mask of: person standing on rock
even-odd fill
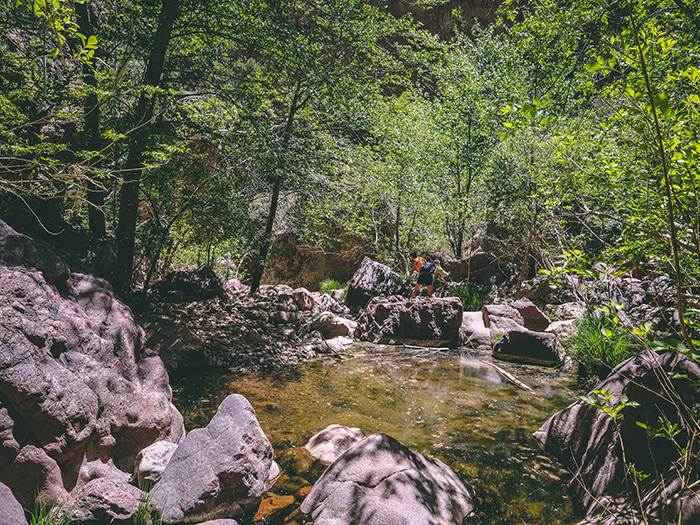
[[[437,266],[433,263],[427,262],[423,259],[419,257],[413,252],[411,254],[413,261],[412,271],[418,271],[418,278],[414,289],[411,295],[411,299],[415,298],[422,286],[426,287],[430,297],[433,297],[434,276],[433,274]]]

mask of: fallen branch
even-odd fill
[[[534,390],[530,387],[514,377],[513,375],[494,364],[481,360],[478,361],[492,367],[507,380],[522,389],[534,394]]]

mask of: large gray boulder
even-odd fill
[[[640,406],[623,408],[616,422],[600,408],[585,401],[580,400],[552,416],[534,435],[544,449],[575,474],[567,488],[587,515],[581,524],[643,523],[637,496],[629,468],[633,464],[636,471],[650,475],[639,482],[639,494],[649,523],[678,523],[690,525],[700,523],[700,500],[681,478],[693,474],[677,452],[688,446],[689,436],[698,431],[688,427],[679,410],[682,405],[684,413],[693,413],[700,408],[700,363],[676,352],[658,354],[646,351],[621,364],[588,395],[599,399],[595,392],[605,390],[613,395],[606,408],[613,410],[619,406],[623,395]],[[661,427],[660,418],[667,421],[669,426],[678,425],[680,433],[674,437],[675,446],[670,439],[660,438],[649,441],[645,431],[638,423],[653,429]],[[689,481],[697,480],[696,473]]]
[[[316,483],[301,505],[300,510],[312,518],[314,525],[344,525],[367,524],[398,525],[461,525],[464,519],[473,509],[474,491],[469,485],[465,485],[452,470],[439,460],[426,457],[409,449],[398,441],[384,434],[374,434],[347,451],[330,466]]]
[[[352,308],[363,307],[374,297],[387,297],[393,295],[400,295],[404,293],[406,289],[406,284],[399,274],[393,271],[387,266],[365,257],[360,266],[353,276],[348,288],[345,300],[346,304]]]
[[[137,325],[129,308],[117,299],[107,281],[72,272],[47,248],[16,232],[0,220],[0,481],[9,486],[22,505],[31,508],[38,493],[49,502],[62,500],[77,483],[81,465],[92,460],[112,461],[117,467],[130,472],[138,451],[158,439],[178,443],[184,434],[183,418],[172,404],[168,378],[160,358],[145,347],[143,330]]]
[[[153,492],[154,498],[164,510],[164,523],[197,523],[209,520],[234,517],[242,513],[258,501],[264,490],[273,459],[273,451],[256,418],[254,409],[243,396],[235,394],[227,397],[221,404],[216,414],[205,428],[192,430],[176,449]]]
[[[20,504],[15,498],[10,488],[0,482],[0,525],[27,525],[27,521],[22,507]]]
[[[358,318],[356,335],[362,339],[381,344],[399,343],[424,346],[455,346],[459,343],[460,327],[462,323],[463,306],[458,298],[419,298],[407,301],[398,299],[377,300],[370,303]]]

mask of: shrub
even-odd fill
[[[486,295],[484,292],[472,287],[471,288],[467,285],[457,285],[451,289],[452,293],[461,300],[465,311],[478,311],[483,307]]]
[[[638,353],[639,349],[627,330],[619,324],[617,316],[605,315],[605,312],[589,312],[578,323],[577,332],[568,343],[568,350],[579,363],[579,374],[585,378],[596,376],[601,379],[605,378],[616,365]]]
[[[333,290],[342,289],[347,288],[347,284],[343,284],[336,280],[332,279],[325,279],[319,284],[319,289],[321,293],[327,293]]]

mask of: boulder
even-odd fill
[[[700,507],[697,496],[685,490],[686,484],[681,482],[681,476],[688,474],[686,464],[679,458],[678,450],[669,439],[654,439],[653,447],[648,446],[646,431],[638,423],[653,429],[660,427],[660,417],[670,426],[677,425],[681,431],[674,439],[680,449],[688,445],[687,427],[675,401],[669,400],[667,388],[670,383],[684,411],[692,413],[700,408],[700,363],[676,352],[656,353],[645,351],[617,366],[608,378],[599,384],[588,396],[599,400],[599,408],[581,399],[553,416],[534,434],[543,449],[576,474],[567,487],[575,501],[579,503],[587,516],[581,524],[642,523],[635,486],[624,481],[630,479],[629,466],[633,464],[636,470],[650,475],[639,482],[639,493],[649,523],[669,523],[694,524],[700,521]],[[622,395],[640,405],[623,408],[616,422],[600,408],[603,402],[594,392],[604,390],[613,394],[607,408],[618,407]],[[661,484],[653,472],[657,472],[665,480]],[[670,380],[670,371],[675,378]]]
[[[501,333],[511,330],[516,330],[524,326],[524,320],[519,311],[512,307],[507,305],[495,305],[485,305],[482,309],[484,324],[489,330]]]
[[[158,441],[139,452],[135,462],[134,474],[140,487],[146,488],[154,485],[160,481],[162,474],[178,446],[168,441]]]
[[[524,297],[510,304],[511,307],[518,311],[523,320],[523,326],[529,330],[537,332],[544,332],[551,323],[551,321],[548,316],[541,311],[533,302]]]
[[[464,484],[450,468],[437,459],[429,458],[411,450],[396,440],[384,434],[375,434],[368,437],[339,457],[323,474],[302,503],[300,510],[311,517],[315,525],[332,525],[371,524],[398,525],[408,524],[461,525],[464,519],[473,509],[474,490],[469,486]]]
[[[144,332],[136,323],[130,309],[118,300],[107,281],[76,273],[65,274],[55,255],[34,246],[31,240],[19,234],[0,221],[0,458],[0,480],[11,488],[22,505],[31,509],[38,492],[49,502],[60,501],[76,484],[81,466],[87,460],[113,461],[118,468],[130,472],[137,452],[157,440],[179,441],[185,433],[182,418],[171,402],[171,391],[161,359],[144,346]],[[20,254],[29,254],[27,262],[21,261]]]
[[[547,310],[550,312],[552,321],[577,320],[584,317],[586,312],[586,304],[581,301],[574,301],[555,305],[547,305]]]
[[[69,515],[73,520],[120,525],[130,525],[134,522],[133,517],[137,512],[142,501],[146,501],[146,494],[126,480],[121,480],[105,478],[97,478],[76,489],[74,496],[70,503],[70,510]],[[150,508],[155,509],[154,503],[150,502]]]
[[[357,326],[356,322],[339,317],[330,312],[323,312],[312,324],[312,329],[319,331],[324,338],[328,339],[341,336],[346,336],[354,332]]]
[[[387,266],[365,257],[362,262],[359,268],[355,273],[349,285],[345,300],[346,304],[352,308],[363,307],[374,297],[378,297],[394,295],[402,295],[406,290],[406,284],[399,274],[393,271]]]
[[[391,299],[370,303],[358,318],[357,337],[379,344],[398,343],[427,346],[456,346],[459,341],[459,332],[462,321],[463,307],[459,298],[424,298],[420,297],[410,301]]]
[[[153,492],[154,498],[164,510],[164,523],[197,523],[202,521],[238,516],[258,501],[264,490],[273,459],[273,451],[256,418],[254,409],[244,397],[234,394],[224,399],[215,415],[205,428],[192,430],[176,449]]]
[[[25,516],[23,508],[15,498],[10,488],[0,482],[0,525],[27,525],[27,520]]]
[[[148,347],[157,352],[169,373],[197,368],[205,365],[203,342],[189,327],[166,318],[152,316],[143,322],[143,327],[148,335],[146,343]]]
[[[162,280],[156,283],[155,287],[159,294],[163,299],[167,299],[175,301],[192,301],[215,297],[220,297],[225,295],[224,285],[220,278],[215,273],[212,268],[205,266],[190,266],[183,268],[174,270],[166,275]]]
[[[465,344],[475,346],[491,346],[491,331],[485,326],[484,319],[482,312],[478,311],[476,312],[463,312],[462,322],[460,328],[460,332]]]
[[[197,525],[238,525],[238,521],[231,519],[218,519],[216,520],[212,520],[200,523]]]
[[[556,366],[562,363],[564,355],[564,350],[554,334],[541,332],[536,332],[520,327],[508,331],[495,343],[492,356],[505,361],[546,366]]]
[[[313,436],[309,441],[305,447],[311,455],[327,465],[332,464],[338,457],[361,441],[366,437],[360,428],[352,428],[336,424],[332,424]]]

